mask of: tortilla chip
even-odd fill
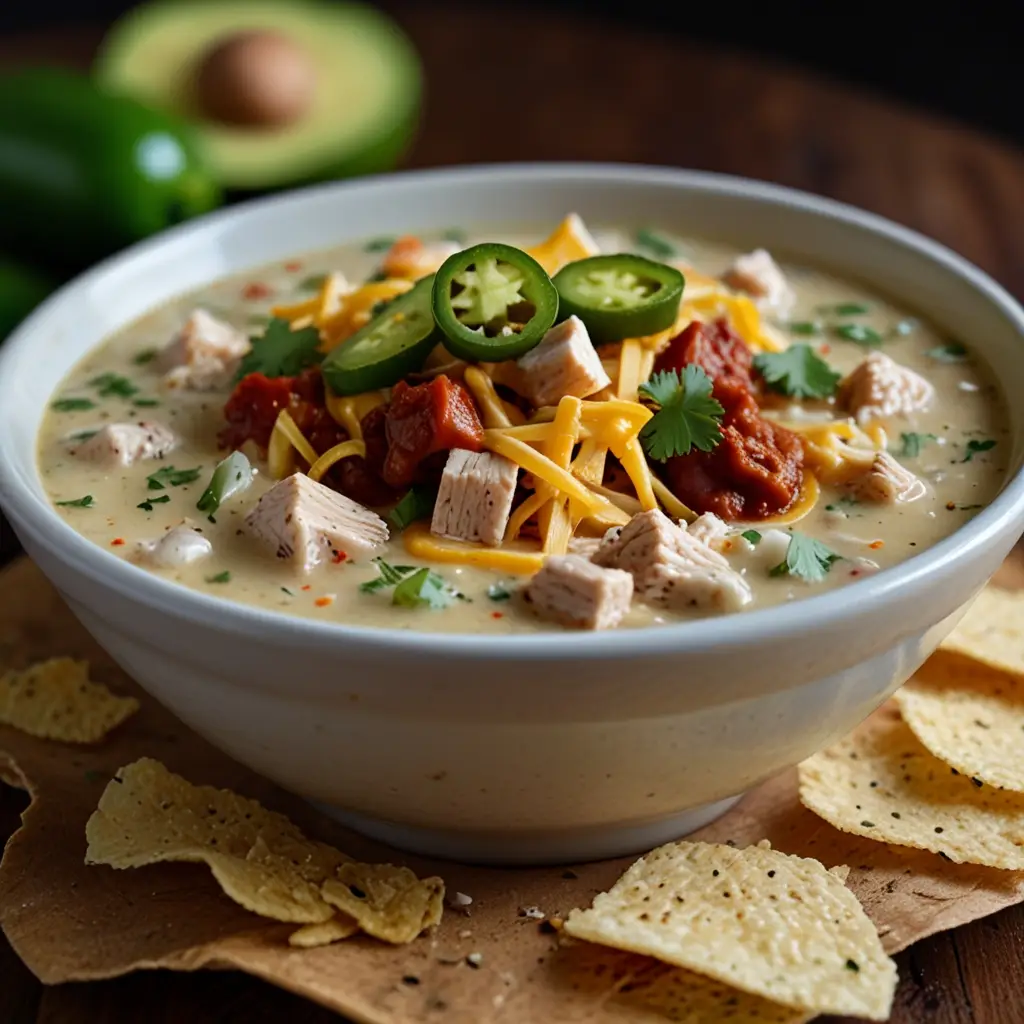
[[[931,658],[906,686],[896,694],[896,700],[904,719],[918,738],[933,755],[960,772],[997,787],[1024,794],[1024,679],[995,670],[960,655],[940,653]]]
[[[359,932],[359,926],[355,921],[344,915],[336,915],[325,922],[303,925],[289,936],[289,945],[299,948],[315,948],[325,946],[346,939]]]
[[[426,928],[437,924],[441,918],[444,882],[436,876],[421,881],[410,869],[387,864],[373,865],[350,862],[339,867],[336,878],[327,879],[322,888],[323,899],[353,918],[365,933],[394,945],[411,942]]]
[[[205,862],[226,894],[248,910],[270,919],[298,923],[322,923],[334,918],[334,911],[320,894],[320,886],[347,858],[332,847],[309,839],[284,816],[264,809],[259,803],[211,786],[196,786],[169,771],[159,762],[145,757],[121,769],[107,786],[86,826],[87,847],[86,862],[122,869],[169,861]]]
[[[683,842],[662,846],[633,864],[610,890],[597,896],[590,909],[571,911],[564,931],[578,938],[650,956],[719,981],[753,995],[808,1013],[848,1014],[881,1021],[888,1017],[896,982],[896,966],[884,953],[877,932],[853,894],[819,862],[775,852],[765,843],[743,849],[714,844]]]
[[[803,1024],[813,1017],[807,1011],[781,1005],[692,972],[651,961],[646,971],[641,971],[627,984],[628,992],[618,1000],[629,1005],[638,1004],[657,1015],[658,1020],[688,1024],[721,1024],[724,1020],[731,1024]]]
[[[9,671],[0,678],[0,724],[9,725],[35,737],[71,743],[97,743],[139,709],[138,701],[133,698],[118,697],[101,684],[88,681],[88,662],[65,658],[55,658],[31,666],[23,671]]]
[[[995,789],[958,772],[932,755],[895,713],[877,715],[871,728],[861,728],[836,745],[812,756],[799,767],[800,801],[837,829],[883,842],[936,852],[957,863],[972,863],[1013,870],[1024,869],[1024,796]]]
[[[1024,674],[1024,591],[1010,591],[989,585],[982,591],[952,634],[941,645],[941,649],[961,653],[991,667],[1016,674]]]

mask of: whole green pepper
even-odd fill
[[[185,125],[128,97],[104,93],[86,76],[50,68],[37,68],[0,77],[0,220],[5,245],[12,251],[61,267],[80,267],[129,244],[215,207],[220,202],[220,190],[203,164]]]
[[[0,342],[56,287],[57,282],[49,279],[32,268],[26,267],[0,254]]]

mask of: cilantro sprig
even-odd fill
[[[825,578],[834,562],[843,558],[821,542],[804,534],[793,532],[791,536],[785,559],[769,571],[772,577],[785,576],[800,578],[809,582],[820,582]]]
[[[995,447],[997,443],[995,439],[970,439],[966,445],[966,453],[964,458],[960,461],[964,463],[972,461],[973,457],[978,454],[988,451]]]
[[[263,334],[252,339],[252,349],[242,360],[237,373],[238,380],[251,373],[259,372],[270,378],[296,376],[304,370],[321,362],[324,354],[319,350],[319,332],[314,326],[293,330],[288,321],[276,317],[271,319]]]
[[[90,386],[95,387],[101,397],[117,397],[130,398],[138,393],[139,389],[132,381],[121,375],[109,371],[94,378],[89,381]]]
[[[55,400],[51,405],[54,410],[60,412],[68,412],[90,410],[96,407],[96,403],[89,398],[79,397],[73,397],[69,398],[63,398]]]
[[[903,458],[915,458],[919,456],[922,449],[939,438],[933,433],[903,432],[900,435],[901,444],[894,454]]]
[[[387,516],[388,521],[396,530],[401,531],[414,522],[431,516],[436,502],[438,490],[434,487],[420,485],[413,487],[404,495]]]
[[[927,350],[925,354],[936,361],[950,363],[958,363],[967,361],[969,354],[965,346],[959,343],[951,342]]]
[[[189,469],[179,470],[172,466],[164,466],[146,478],[149,490],[164,490],[170,487],[178,487],[193,482],[198,479],[201,473],[201,468],[197,467]]]
[[[59,507],[82,508],[90,508],[94,506],[95,502],[94,498],[90,493],[78,499],[61,501],[54,503]]]
[[[797,343],[780,352],[763,352],[754,357],[754,366],[760,372],[771,389],[792,397],[801,398],[823,399],[834,395],[842,374],[835,371],[807,344]]]
[[[695,364],[688,364],[681,375],[678,370],[657,372],[639,389],[642,394],[660,407],[639,434],[645,452],[655,461],[664,461],[670,457],[687,454],[694,448],[708,453],[723,439],[720,426],[724,408],[712,395],[713,382],[703,369]]]
[[[411,608],[424,607],[439,609],[446,607],[463,596],[438,574],[425,567],[401,565],[392,565],[382,558],[374,558],[374,562],[379,573],[378,578],[362,583],[359,588],[361,592],[372,593],[393,587],[392,604]]]

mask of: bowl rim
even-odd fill
[[[0,458],[0,496],[4,509],[26,534],[93,582],[147,608],[239,637],[317,646],[351,644],[401,655],[441,654],[453,659],[584,659],[693,653],[721,647],[745,647],[816,631],[826,630],[851,618],[851,587],[857,599],[856,613],[881,611],[885,605],[899,601],[940,569],[951,571],[970,562],[975,554],[1005,538],[1024,523],[1024,466],[1011,476],[991,504],[944,539],[897,565],[832,591],[777,606],[654,627],[604,631],[560,631],[514,634],[441,633],[320,621],[205,594],[150,572],[114,555],[77,532]],[[489,179],[542,186],[567,180],[625,186],[665,185],[797,209],[870,232],[926,258],[967,282],[1024,334],[1024,308],[985,272],[947,247],[914,230],[854,206],[789,187],[733,175],[639,164],[567,162],[521,162],[471,165],[395,172],[312,186],[248,200],[178,226],[113,255],[59,288],[15,330],[0,350],[0,450],[4,444],[4,393],[12,388],[13,374],[3,372],[59,307],[137,258],[157,258],[161,249],[232,226],[258,212],[302,205],[326,194],[386,191],[394,183],[407,188],[433,184],[452,188]]]

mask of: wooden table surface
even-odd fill
[[[683,40],[642,34],[618,25],[559,20],[535,13],[521,14],[523,48],[494,46],[494,16],[484,8],[432,3],[429,9],[393,6],[422,53],[430,92],[421,133],[408,162],[412,166],[519,160],[612,160],[699,168],[763,178],[854,203],[934,236],[976,262],[1021,298],[1024,289],[1024,155],[971,132],[806,75]],[[242,975],[149,973],[110,982],[43,989],[0,939],[0,1023],[9,1024],[127,1024],[187,1021],[191,1024],[338,1021],[336,1015]],[[896,1024],[1007,1024],[1024,1020],[1024,990],[1017,979],[1024,948],[1023,906],[920,943],[898,957],[901,983],[891,1021]],[[44,60],[85,66],[100,34],[93,29],[0,40],[0,66]],[[13,831],[24,797],[0,786],[0,838]],[[9,529],[0,522],[0,562],[18,550]]]

